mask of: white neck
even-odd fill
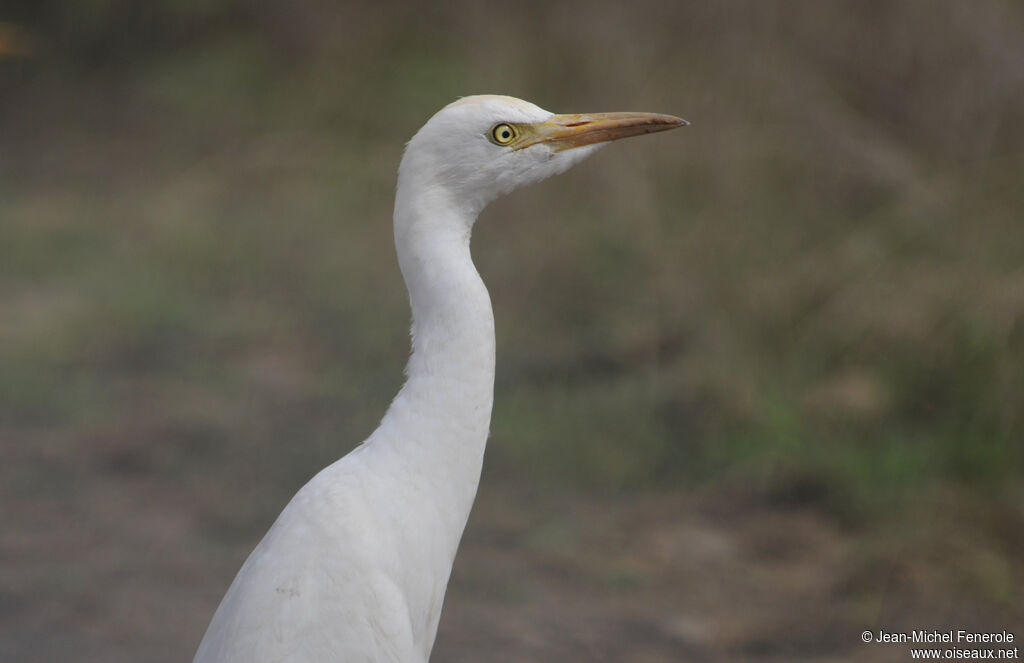
[[[384,439],[408,465],[412,474],[429,486],[456,537],[460,537],[477,490],[493,404],[495,353],[494,323],[489,295],[470,257],[470,233],[477,210],[456,206],[441,188],[417,186],[400,178],[394,218],[396,247],[401,268],[409,292],[412,311],[412,354],[406,367],[407,381],[385,415],[381,428],[390,430]]]

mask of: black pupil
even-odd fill
[[[501,135],[502,139],[508,139],[510,136],[510,132],[507,128],[501,130]]]

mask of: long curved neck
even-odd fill
[[[396,428],[390,440],[418,478],[435,485],[435,494],[450,496],[452,515],[464,525],[478,485],[493,403],[495,359],[494,321],[489,295],[470,257],[470,232],[477,212],[454,204],[442,189],[410,185],[400,179],[395,209],[395,241],[400,265],[409,293],[412,312],[412,353],[406,369],[407,381],[389,409],[384,421]]]

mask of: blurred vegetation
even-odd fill
[[[487,473],[596,491],[640,490],[714,480],[753,486],[771,499],[815,503],[846,517],[877,513],[944,484],[996,496],[1018,488],[1024,465],[1024,10],[1014,0],[796,3],[754,2],[601,4],[599,10],[532,0],[501,8],[463,0],[447,3],[203,0],[12,0],[0,18],[19,42],[0,62],[0,434],[49,448],[35,462],[81,457],[83,470],[164,471],[202,484],[231,466],[236,487],[270,475],[277,487],[252,498],[273,511],[309,474],[344,453],[372,429],[402,379],[408,311],[390,239],[390,204],[402,145],[435,110],[459,95],[492,91],[520,96],[559,112],[646,109],[678,114],[694,122],[687,131],[615,145],[572,173],[494,204],[478,225],[473,249],[496,304],[500,369]],[[237,515],[225,505],[223,526]]]

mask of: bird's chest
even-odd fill
[[[345,552],[328,563],[333,567],[330,574],[350,580],[355,591],[369,590],[365,603],[380,602],[380,612],[393,619],[397,609],[402,620],[406,620],[414,643],[428,652],[433,642],[452,565],[465,521],[465,515],[453,512],[462,510],[443,499],[445,491],[434,488],[420,476],[404,471],[375,483],[382,487],[364,485],[358,516],[350,512],[338,520],[340,528],[331,535],[337,550]],[[363,541],[357,554],[353,555],[353,543]],[[365,578],[375,578],[374,582],[368,585]],[[354,574],[355,566],[362,569]]]

